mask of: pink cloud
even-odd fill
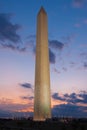
[[[32,111],[33,107],[33,101],[30,101],[30,99],[27,103],[23,103],[19,102],[21,103],[16,103],[15,101],[10,99],[4,99],[6,98],[2,99],[4,98],[0,99],[0,109],[6,111],[12,111],[10,112],[15,111],[19,112],[20,110],[20,112],[25,111]]]
[[[83,7],[85,0],[73,0],[73,7],[79,8]]]
[[[74,26],[78,28],[81,27],[81,24],[77,23],[74,25]]]
[[[87,19],[84,20],[79,23],[74,24],[75,27],[78,28],[79,28],[84,25],[87,24]]]
[[[85,19],[84,22],[84,24],[87,24],[87,19]]]

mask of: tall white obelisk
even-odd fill
[[[51,103],[50,86],[50,74],[49,59],[49,55],[48,38],[48,32],[47,19],[47,15],[43,7],[42,6],[38,14],[37,19],[37,26],[36,43],[36,57],[35,74],[35,90],[34,107],[34,120],[37,121],[43,121],[47,119],[47,118],[51,118]]]

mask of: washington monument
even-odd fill
[[[50,86],[50,76],[49,59],[49,55],[48,38],[48,34],[47,19],[47,15],[43,7],[42,6],[38,14],[37,19],[37,26],[36,43],[36,57],[35,74],[35,90],[34,107],[34,120],[37,121],[43,121],[47,119],[47,118],[51,118],[51,103]]]

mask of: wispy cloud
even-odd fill
[[[26,47],[22,47],[19,45],[15,45],[11,43],[1,43],[0,46],[0,48],[5,49],[10,49],[14,51],[22,52],[26,52]]]
[[[83,7],[86,1],[87,0],[73,0],[72,4],[73,6],[74,7],[79,8]]]
[[[85,19],[79,22],[74,24],[74,27],[79,28],[85,25],[87,25],[87,19]]]
[[[80,23],[76,23],[74,26],[77,28],[80,28],[81,26],[81,24]]]
[[[85,69],[87,69],[87,52],[82,52],[79,54],[80,60],[81,58],[81,64],[84,66],[81,66]]]
[[[87,52],[81,52],[80,55],[80,57],[87,59]],[[85,47],[85,46],[84,45],[84,47]]]
[[[34,96],[22,96],[21,99],[28,100],[33,100],[34,98]]]
[[[55,68],[53,68],[53,70],[55,73],[59,74],[62,73]]]
[[[70,65],[73,66],[75,65],[75,62],[70,62]]]
[[[63,67],[62,69],[63,71],[67,71],[67,68]]]
[[[23,83],[19,85],[24,88],[32,89],[32,85],[29,83]]]
[[[68,43],[69,44],[75,39],[77,34],[75,33],[71,34],[70,34],[66,36],[63,36],[62,38],[64,41],[64,43]]]
[[[85,24],[87,24],[87,19],[86,19],[82,22]]]

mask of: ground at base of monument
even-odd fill
[[[0,130],[87,130],[87,119],[81,119],[65,120],[61,119],[63,120],[57,119],[58,120],[53,119],[55,120],[48,120],[43,122],[39,121],[33,121],[30,119],[24,119],[18,120],[20,119],[13,119],[15,120],[11,119],[0,119]]]

